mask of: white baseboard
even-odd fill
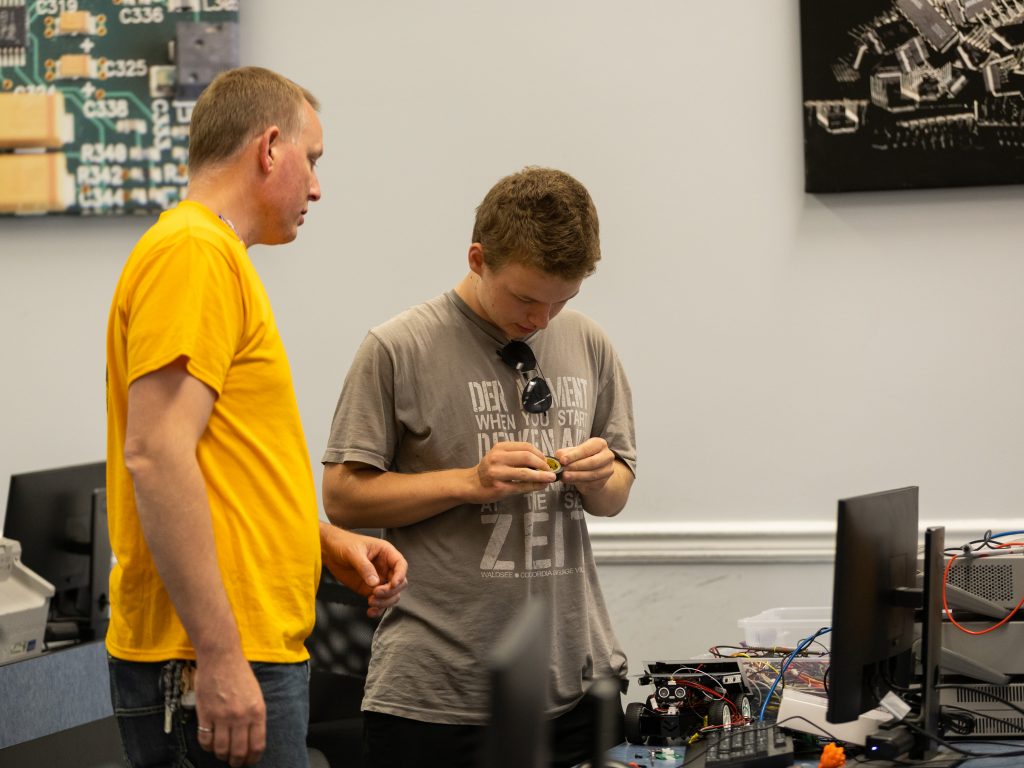
[[[629,564],[704,564],[737,563],[755,564],[830,563],[834,557],[834,522],[792,520],[704,522],[631,523],[590,518],[588,524],[595,560],[600,563]],[[986,531],[998,533],[1024,528],[1019,520],[957,520],[953,521],[924,521],[921,527],[940,525],[946,528],[946,546],[955,546],[984,536]]]

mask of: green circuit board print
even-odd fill
[[[187,182],[188,124],[196,97],[217,73],[239,63],[239,0],[0,0],[0,216],[40,214],[105,215],[158,212],[174,206],[183,196]]]

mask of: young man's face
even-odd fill
[[[309,203],[320,199],[321,193],[315,167],[317,161],[323,153],[323,134],[320,121],[315,111],[308,103],[304,103],[302,127],[296,136],[282,136],[274,147],[277,177],[275,181],[272,204],[273,221],[268,223],[274,230],[270,236],[277,243],[286,243],[296,238],[298,228],[303,222]]]
[[[473,248],[480,247],[475,243],[470,252],[470,266],[478,278],[475,285],[476,312],[503,331],[509,339],[521,339],[546,326],[580,290],[582,279],[567,280],[515,261],[509,261],[496,272],[482,262],[482,252],[474,259]]]

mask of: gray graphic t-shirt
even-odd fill
[[[582,502],[574,488],[558,481],[544,491],[510,497],[493,504],[458,506],[419,523],[385,532],[408,560],[410,583],[399,605],[387,612],[374,638],[363,709],[436,723],[481,724],[487,721],[489,687],[483,663],[498,637],[525,602],[543,595],[549,608],[552,643],[549,715],[554,716],[569,709],[582,695],[588,680],[603,675],[626,677],[626,661],[611,628],[595,569]],[[361,462],[386,471],[416,473],[475,466],[496,442],[529,441],[547,455],[600,435],[634,473],[636,457],[631,392],[619,359],[603,331],[581,313],[565,309],[546,328],[527,338],[555,398],[546,414],[526,413],[520,402],[523,377],[500,361],[496,350],[506,342],[500,331],[477,315],[453,291],[412,308],[372,330],[360,346],[341,393],[323,462]]]

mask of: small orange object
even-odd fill
[[[843,748],[834,743],[830,743],[825,746],[821,755],[818,768],[837,768],[846,764],[846,760],[845,753]]]

